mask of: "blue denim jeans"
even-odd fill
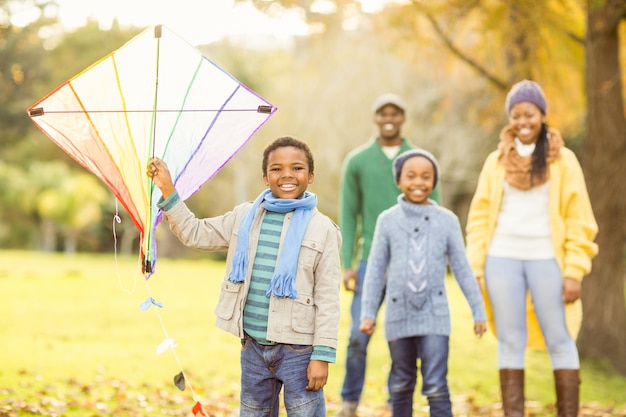
[[[307,369],[313,349],[311,345],[299,345],[279,344],[271,346],[260,345],[253,338],[247,337],[242,340],[241,361],[241,372],[240,417],[277,417],[279,413],[279,394],[284,385],[284,402],[288,417],[322,417],[326,415],[324,394],[323,390],[315,391],[307,391]]]
[[[526,293],[530,292],[535,312],[550,356],[553,369],[579,369],[579,357],[575,342],[571,337],[567,329],[562,294],[563,281],[560,269],[555,259],[537,260],[522,260],[488,256],[485,267],[485,282],[494,314],[498,344],[498,365],[500,369],[523,369],[528,336],[526,320]]]
[[[345,376],[341,392],[343,401],[358,402],[362,393],[365,379],[367,348],[371,337],[363,333],[359,330],[360,324],[361,307],[363,284],[367,262],[361,261],[358,266],[357,271],[357,285],[356,290],[353,294],[353,298],[351,306],[351,326],[349,340],[347,348]],[[379,303],[382,303],[382,298]]]
[[[389,342],[389,346],[392,359],[391,397],[393,417],[411,417],[413,413],[413,397],[417,381],[417,359],[421,360],[422,394],[427,397],[431,417],[452,417],[452,409],[447,381],[449,344],[449,336],[425,335],[396,339]]]

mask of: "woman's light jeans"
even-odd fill
[[[563,298],[563,280],[559,266],[555,259],[539,260],[524,260],[487,256],[485,270],[485,281],[495,319],[498,342],[498,364],[500,369],[523,369],[525,352],[528,338],[526,316],[526,293],[530,292],[536,315],[544,337],[554,369],[579,369],[579,355],[574,341],[567,331]]]

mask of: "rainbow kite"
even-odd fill
[[[167,163],[181,199],[187,199],[212,177],[238,152],[275,111],[275,107],[204,56],[194,47],[163,26],[155,26],[145,30],[120,48],[100,60],[58,87],[27,110],[30,118],[46,135],[75,160],[106,184],[125,208],[140,232],[142,265],[146,279],[154,272],[156,256],[155,230],[162,214],[156,206],[161,194],[145,173],[150,157],[157,156]]]

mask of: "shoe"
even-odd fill
[[[345,401],[342,403],[342,407],[341,410],[334,416],[337,417],[358,417],[356,410],[358,406],[358,402]]]

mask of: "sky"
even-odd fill
[[[305,35],[307,29],[306,24],[293,12],[286,12],[280,20],[273,20],[249,4],[242,4],[235,6],[233,0],[61,0],[55,0],[59,7],[57,14],[63,26],[69,30],[84,26],[88,18],[98,20],[102,29],[108,29],[115,18],[123,26],[145,27],[162,24],[189,42],[196,45],[210,43],[226,36],[237,37],[247,37],[252,40],[260,35],[273,36],[279,40],[289,38],[294,34]],[[30,20],[29,10],[22,10],[13,14],[15,25]]]
[[[287,41],[294,35],[305,35],[308,29],[303,19],[294,11],[284,12],[279,19],[272,19],[257,10],[250,4],[239,4],[235,7],[234,0],[61,0],[55,0],[59,6],[58,15],[64,27],[70,30],[83,26],[88,19],[96,19],[103,29],[108,29],[115,18],[123,26],[145,27],[162,24],[192,44],[197,45],[214,42],[226,36],[247,39],[252,43],[255,39],[272,37],[279,41]],[[360,0],[365,11],[377,11],[387,0]],[[24,10],[14,14],[14,20],[29,21],[29,10]],[[322,8],[333,3],[327,0],[317,0]]]

